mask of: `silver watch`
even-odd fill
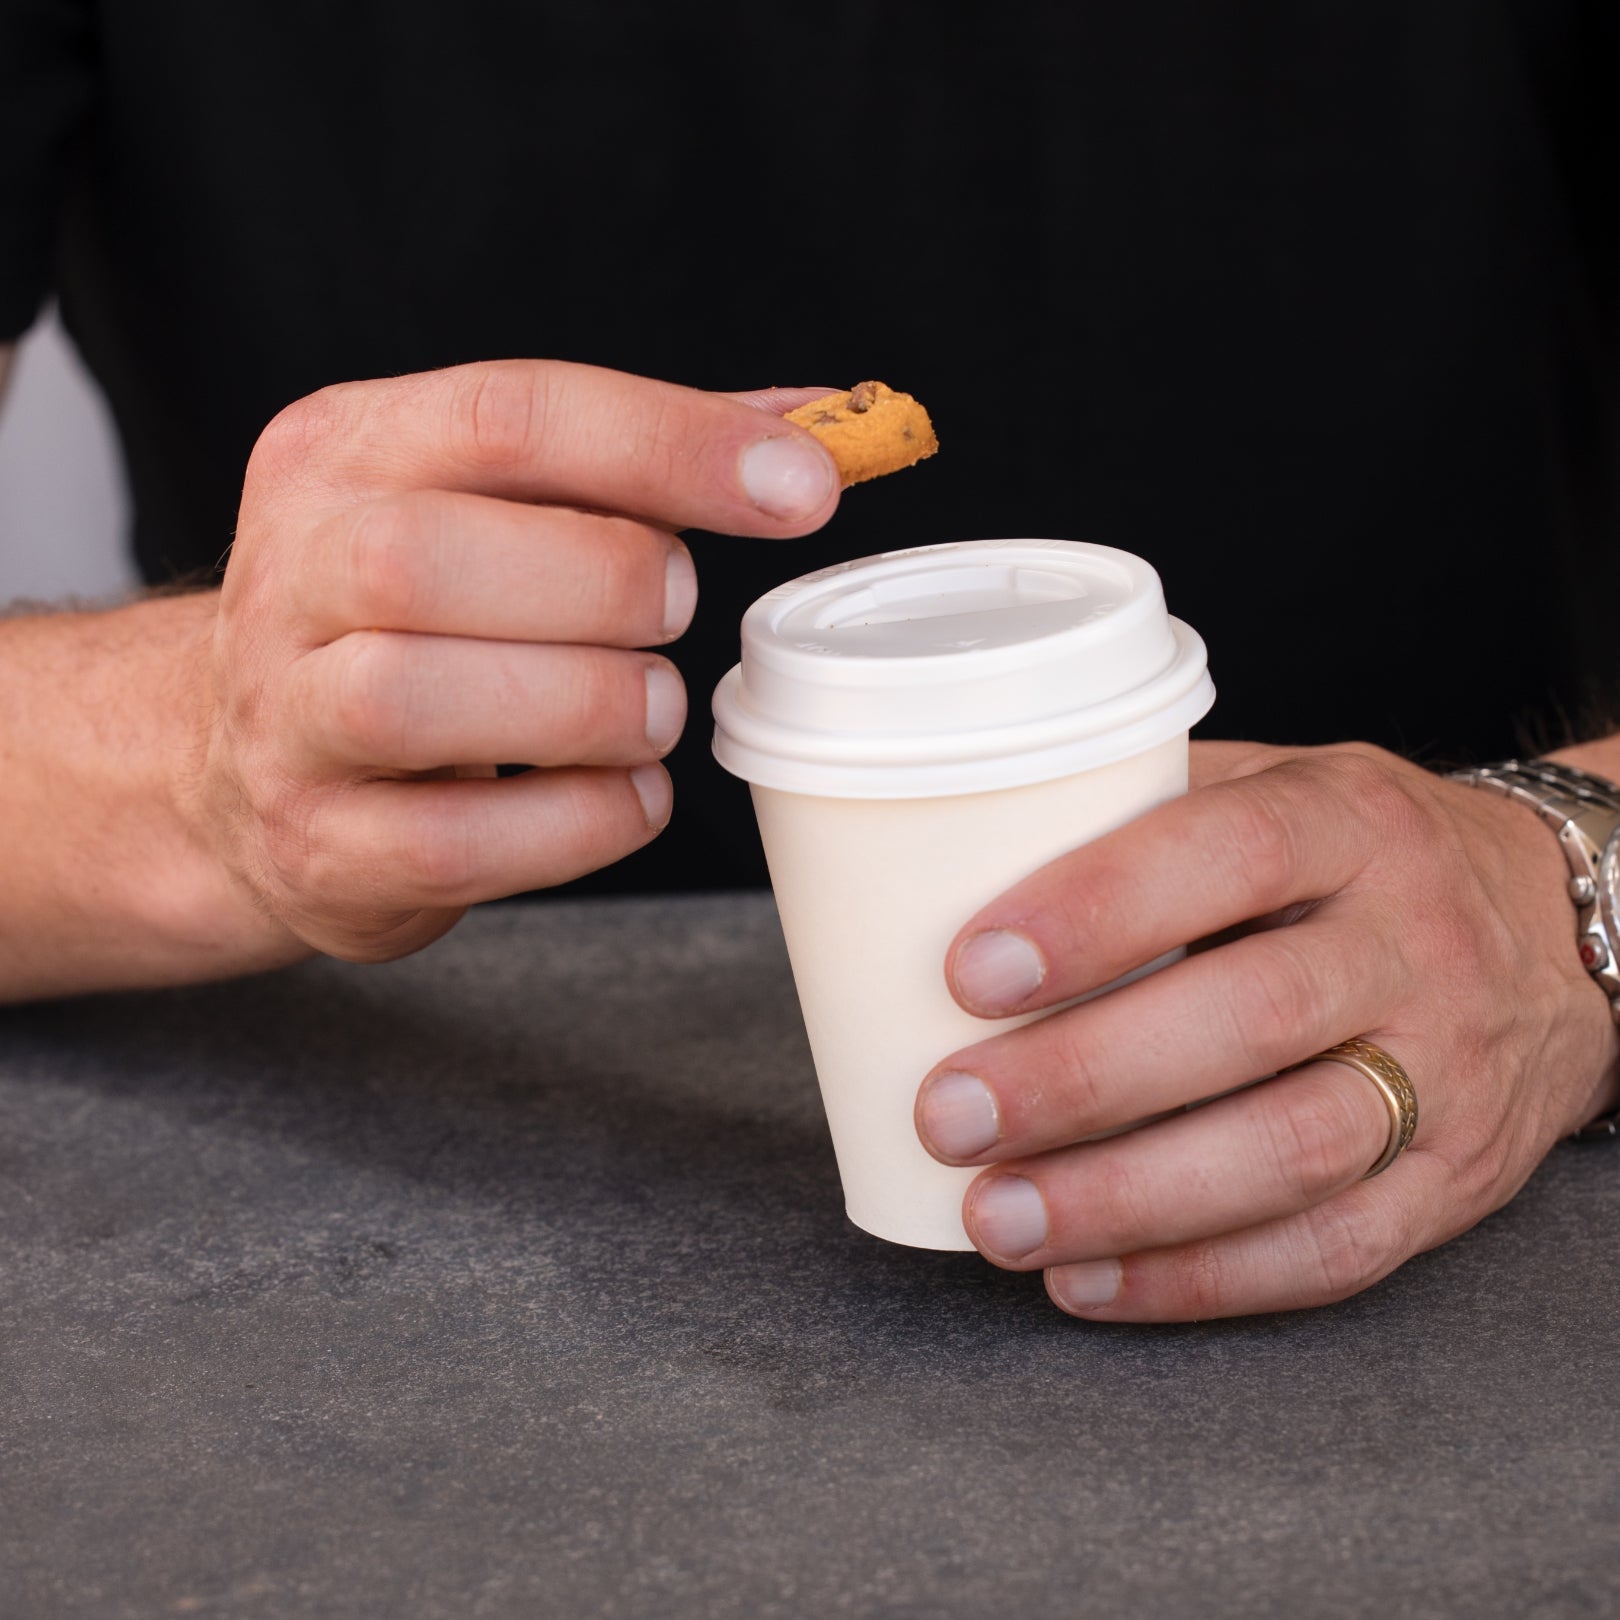
[[[1450,773],[1456,780],[1497,792],[1536,811],[1557,834],[1570,870],[1567,890],[1577,910],[1577,946],[1581,961],[1608,997],[1615,1020],[1620,1023],[1620,785],[1573,767],[1541,761],[1510,760]],[[1620,1115],[1612,1115],[1589,1124],[1581,1134],[1620,1134]]]

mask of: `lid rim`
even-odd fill
[[[789,725],[749,703],[739,663],[716,686],[712,707],[717,728],[754,754],[833,766],[883,760],[898,767],[950,761],[993,760],[1105,735],[1179,702],[1207,676],[1207,658],[1201,637],[1181,620],[1168,619],[1176,656],[1158,674],[1110,699],[1006,725],[937,732],[836,732]]]
[[[876,800],[953,797],[1033,785],[1121,762],[1185,735],[1212,707],[1216,691],[1206,671],[1186,693],[1164,708],[1105,734],[1066,739],[1048,747],[994,757],[901,763],[813,761],[755,750],[716,727],[711,747],[718,764],[751,785],[814,797]]]

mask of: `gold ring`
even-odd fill
[[[1364,1039],[1356,1038],[1345,1041],[1316,1055],[1307,1062],[1336,1062],[1352,1068],[1374,1083],[1390,1112],[1390,1128],[1388,1140],[1381,1154],[1361,1179],[1370,1179],[1388,1168],[1413,1140],[1418,1120],[1418,1101],[1409,1076],[1401,1064],[1382,1048]]]

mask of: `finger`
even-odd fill
[[[1110,1258],[1052,1267],[1046,1277],[1048,1294],[1061,1310],[1090,1319],[1142,1322],[1192,1321],[1322,1306],[1349,1297],[1381,1279],[1414,1254],[1438,1244],[1480,1217],[1476,1209],[1459,1221],[1451,1214],[1450,1171],[1437,1155],[1413,1150],[1377,1179],[1360,1183],[1300,1214],[1212,1238]],[[1449,1210],[1443,1225],[1436,1229],[1429,1211]]]
[[[765,389],[729,393],[722,396],[739,402],[772,415],[783,415],[803,405],[843,391],[835,387],[772,387]]]
[[[1016,1270],[1105,1258],[1208,1238],[1303,1212],[1357,1183],[1386,1148],[1390,1114],[1373,1085],[1341,1064],[1312,1064],[1198,1109],[1116,1137],[1014,1162],[978,1179],[965,1199],[964,1218],[969,1235],[987,1258]]]
[[[734,399],[594,367],[561,362],[514,360],[456,367],[394,379],[336,385],[289,406],[266,429],[254,451],[248,483],[307,502],[312,496],[340,505],[402,489],[443,488],[531,502],[576,505],[632,517],[669,529],[696,527],[732,534],[783,536],[807,533],[824,523],[838,504],[838,475],[831,457],[805,430]]]
[[[297,565],[286,570],[293,607],[304,617],[309,645],[317,644],[358,627],[508,640],[577,642],[628,648],[670,641],[688,628],[698,589],[690,553],[675,536],[639,523],[557,507],[538,507],[476,495],[422,489],[390,495],[343,510],[310,530]]]
[[[950,1163],[983,1162],[1038,1152],[1207,1098],[1266,1076],[1379,1024],[1410,987],[1400,951],[1381,942],[1391,936],[1371,899],[1330,904],[1290,927],[1245,936],[1096,998],[965,1048],[943,1060],[923,1083],[916,1106],[917,1133],[934,1156]]]
[[[1277,748],[1267,745],[1222,739],[1192,741],[1189,752],[1189,784],[1195,789],[1263,770],[1278,762],[1282,756]]]
[[[962,1007],[983,1017],[1048,1006],[1098,987],[1186,942],[1294,903],[1330,896],[1360,873],[1417,812],[1399,784],[1364,755],[1326,751],[1189,793],[1051,863],[984,908],[958,935],[947,956],[947,980]]]
[[[384,632],[357,632],[306,655],[293,668],[290,703],[303,745],[313,766],[343,769],[365,766],[412,771],[428,771],[448,764],[633,765],[657,759],[673,747],[685,723],[686,701],[682,679],[668,661],[653,655],[587,646],[488,641]]]
[[[276,875],[293,898],[287,909],[302,938],[327,953],[354,960],[377,960],[398,953],[392,942],[415,913],[453,911],[483,901],[554,886],[619,860],[650,841],[668,821],[672,794],[667,772],[656,764],[632,771],[579,769],[532,772],[498,780],[389,781],[369,783],[321,802],[294,837],[280,840]]]

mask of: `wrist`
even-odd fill
[[[1540,757],[1551,763],[1563,764],[1601,777],[1612,783],[1620,784],[1620,734],[1615,734],[1551,751]]]
[[[11,700],[0,718],[0,752],[9,778],[0,808],[0,833],[13,857],[0,883],[0,1002],[119,988],[142,988],[232,976],[305,955],[284,929],[263,914],[220,863],[195,791],[206,733],[206,652],[214,611],[213,593],[150,600],[103,612],[44,614],[0,624],[0,664]]]
[[[1511,861],[1502,878],[1506,884],[1531,884],[1542,894],[1542,903],[1568,918],[1579,974],[1554,935],[1538,929],[1537,935],[1550,940],[1572,989],[1565,1021],[1570,1029],[1590,1027],[1598,1051],[1591,1066],[1577,1069],[1592,1076],[1589,1095],[1573,1122],[1581,1128],[1620,1101],[1616,1072],[1616,1024],[1620,1022],[1620,787],[1602,771],[1609,752],[1593,744],[1536,760],[1510,760],[1451,774],[1493,798],[1500,809],[1519,811],[1522,856]],[[1557,906],[1550,856],[1556,849],[1567,902]],[[1523,840],[1532,815],[1542,823],[1542,836],[1535,850]],[[1599,1005],[1580,976],[1605,999]]]
[[[275,916],[243,869],[233,832],[239,820],[215,768],[218,711],[213,673],[219,594],[212,590],[186,599],[187,613],[177,626],[171,688],[164,694],[163,708],[174,720],[171,748],[154,794],[165,806],[174,841],[168,871],[147,869],[138,910],[178,960],[195,964],[201,971],[184,973],[186,979],[232,976],[287,965],[316,954]]]

